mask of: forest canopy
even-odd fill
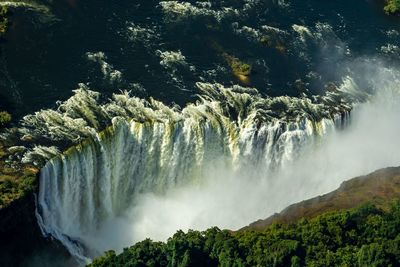
[[[366,204],[351,210],[327,213],[309,220],[303,219],[295,224],[287,225],[273,225],[262,231],[249,230],[234,232],[219,229],[215,227],[202,232],[190,230],[186,233],[179,231],[165,243],[152,241],[148,239],[126,249],[118,255],[113,251],[109,251],[102,257],[94,260],[90,267],[121,266],[253,266],[378,266],[398,266],[400,262],[400,202],[396,201],[387,208],[383,209],[371,204]]]

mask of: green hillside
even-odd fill
[[[400,266],[400,202],[396,200],[400,194],[400,168],[386,168],[368,175],[352,179],[342,184],[339,189],[331,193],[290,206],[281,213],[264,220],[260,220],[237,232],[212,228],[203,232],[193,231],[186,233],[179,231],[165,243],[146,240],[124,250],[122,254],[117,255],[112,250],[104,256],[95,260],[90,266],[94,267],[105,266],[230,266],[357,266]]]
[[[310,220],[302,220],[292,225],[272,225],[263,231],[247,230],[236,233],[216,228],[211,228],[204,232],[190,231],[188,233],[178,232],[165,243],[155,242],[146,240],[126,249],[118,256],[112,251],[107,253],[104,257],[96,259],[90,266],[94,267],[105,266],[245,266],[388,266],[400,266],[400,201],[393,202],[387,211],[378,208],[371,204],[366,204],[352,210],[327,213]]]

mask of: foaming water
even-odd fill
[[[116,116],[111,119],[112,125],[99,133],[93,128],[89,132],[91,137],[48,162],[41,171],[38,213],[38,219],[44,233],[59,239],[72,254],[84,262],[108,249],[119,250],[147,237],[162,241],[179,229],[203,229],[216,225],[223,228],[237,229],[257,219],[266,217],[294,202],[333,190],[345,179],[400,162],[398,151],[400,143],[394,135],[400,128],[397,117],[400,113],[398,105],[399,97],[396,81],[397,71],[382,67],[366,80],[374,89],[366,102],[356,102],[350,119],[346,110],[332,117],[323,116],[329,108],[328,103],[335,97],[325,96],[325,104],[312,103],[304,99],[286,98],[286,105],[299,112],[293,117],[287,117],[288,110],[282,113],[276,112],[280,108],[270,103],[281,103],[285,98],[267,99],[260,98],[253,89],[240,87],[227,89],[220,86],[199,84],[204,92],[200,102],[194,105],[189,105],[182,110],[169,108],[157,102],[149,103],[123,95],[116,95],[114,100],[125,105],[106,104],[86,114],[86,122],[99,128],[98,113],[108,116],[117,110],[123,115],[130,109],[129,116]],[[345,99],[365,99],[366,93],[361,91],[353,79],[347,77],[337,90],[338,94],[347,95]],[[37,122],[41,114],[25,119]],[[276,117],[264,116],[267,112],[274,113]],[[71,106],[73,101],[62,105]],[[69,130],[72,140],[74,132]],[[21,130],[27,133],[29,127]],[[55,133],[65,132],[53,129]]]
[[[227,88],[217,84],[197,84],[203,93],[196,104],[190,104],[181,110],[177,107],[170,108],[154,100],[147,101],[124,94],[116,95],[109,103],[99,104],[95,92],[80,88],[72,99],[60,104],[58,111],[45,110],[24,119],[25,127],[19,130],[34,139],[37,135],[43,137],[43,128],[48,129],[46,138],[80,143],[60,155],[49,160],[41,172],[38,202],[38,220],[44,233],[59,239],[72,254],[84,262],[108,249],[119,250],[147,237],[162,241],[179,229],[203,229],[216,225],[223,228],[237,229],[257,219],[266,217],[294,202],[333,190],[345,179],[400,162],[398,151],[400,144],[394,135],[400,128],[397,118],[399,114],[398,71],[381,65],[362,81],[369,85],[368,93],[362,90],[351,77],[344,78],[342,84],[316,102],[306,98],[292,98],[288,97],[264,98],[257,94],[257,90],[238,86]],[[37,157],[28,151],[24,157],[33,161]],[[348,111],[351,106],[355,107],[350,118]],[[111,126],[99,131],[110,120]],[[86,136],[82,142],[79,136]]]
[[[340,97],[346,90],[340,90],[327,96],[319,103],[307,99],[284,97],[262,98],[255,89],[236,86],[229,89],[217,84],[198,84],[202,94],[198,103],[187,105],[184,109],[170,108],[153,100],[149,102],[123,94],[114,96],[114,100],[103,105],[97,104],[96,93],[83,89],[78,90],[73,98],[62,104],[58,110],[44,110],[24,119],[25,128],[19,130],[32,138],[46,138],[56,140],[68,140],[72,143],[80,141],[78,137],[87,135],[87,139],[46,163],[41,172],[38,202],[38,219],[44,233],[59,239],[71,253],[84,262],[107,249],[120,249],[147,236],[162,238],[171,233],[171,229],[186,228],[186,225],[170,223],[168,218],[176,218],[181,222],[186,222],[179,217],[194,220],[193,216],[199,218],[193,227],[201,228],[217,221],[200,217],[197,213],[201,208],[201,193],[206,193],[205,197],[209,199],[226,185],[239,194],[240,189],[262,181],[267,184],[274,183],[275,178],[272,174],[288,166],[302,155],[304,150],[321,142],[323,136],[341,126],[347,121],[348,104],[330,105],[332,96]],[[161,199],[173,192],[180,192],[179,188],[188,188],[185,192],[193,190],[194,206],[187,215],[160,217],[160,222],[169,222],[163,227],[159,225],[157,232],[142,214],[143,201],[152,194]],[[217,225],[237,227],[254,218],[242,209],[243,217],[232,219],[229,225],[221,223],[223,219],[228,220],[230,216],[221,218]],[[228,196],[224,202],[224,210],[232,210],[236,202]],[[24,159],[37,161],[39,153],[26,152]],[[102,124],[106,124],[109,118],[112,125],[97,133]],[[186,207],[181,202],[181,211],[185,213]]]
[[[400,145],[397,135],[400,129],[400,123],[397,119],[400,113],[400,109],[397,104],[400,99],[398,93],[394,94],[386,92],[373,98],[370,102],[356,107],[352,115],[352,123],[343,131],[331,131],[322,139],[301,151],[301,156],[277,171],[258,174],[247,170],[233,173],[221,168],[217,169],[209,168],[203,184],[188,185],[170,190],[164,195],[153,193],[142,194],[134,208],[126,213],[127,219],[133,223],[124,231],[126,237],[119,240],[130,239],[134,242],[150,237],[156,240],[165,240],[178,229],[198,229],[202,230],[216,225],[222,228],[238,229],[258,219],[267,217],[291,204],[335,189],[346,179],[371,172],[379,168],[398,165],[400,161],[400,156],[398,152]],[[102,229],[103,233],[110,231],[111,227]],[[261,173],[260,168],[255,169]]]
[[[355,1],[351,8],[346,1],[327,2],[309,1],[214,1],[189,3],[180,1],[148,1],[138,4],[131,1],[107,2],[105,10],[101,1],[78,1],[70,7],[62,1],[4,1],[0,3],[16,10],[29,10],[37,13],[40,22],[27,29],[13,29],[24,40],[39,40],[36,48],[10,40],[5,51],[11,80],[18,86],[23,100],[16,110],[22,114],[50,105],[56,99],[67,99],[71,86],[82,81],[106,95],[95,92],[82,84],[67,101],[58,104],[56,109],[43,110],[24,117],[17,132],[10,131],[8,136],[18,135],[28,147],[15,147],[16,159],[42,167],[37,215],[43,233],[61,241],[75,257],[84,262],[108,249],[120,249],[147,237],[164,240],[178,229],[203,229],[213,225],[235,229],[277,211],[293,202],[332,190],[344,179],[390,165],[399,165],[397,134],[399,130],[396,85],[399,80],[395,69],[386,69],[375,61],[353,62],[358,53],[381,54],[390,59],[397,55],[397,24],[379,16],[363,1]],[[257,87],[264,95],[252,88],[235,85],[228,88],[222,84],[232,84],[232,74],[224,54],[250,64],[254,72],[245,84]],[[102,101],[120,89],[139,90],[145,86],[153,97],[161,98],[164,102],[133,97],[127,92],[114,94],[109,101]],[[164,103],[192,101],[195,92],[200,94],[195,102],[182,108]],[[18,92],[18,88],[6,85],[7,90]],[[326,84],[338,82],[344,77],[340,86]],[[26,65],[27,57],[33,64]],[[60,154],[67,146],[72,148]],[[43,45],[51,40],[52,46]]]
[[[296,158],[303,147],[315,141],[317,137],[334,128],[336,121],[324,119],[319,122],[312,122],[306,119],[292,123],[279,122],[257,126],[252,124],[244,128],[215,124],[208,120],[195,120],[190,117],[182,121],[173,123],[127,121],[120,118],[113,119],[113,126],[98,134],[96,139],[87,141],[80,146],[71,149],[62,155],[49,161],[41,172],[39,201],[42,229],[59,239],[69,248],[70,252],[80,257],[96,255],[109,247],[109,241],[104,248],[96,238],[96,232],[104,228],[111,219],[111,226],[121,225],[130,226],[124,219],[117,219],[136,206],[139,194],[151,192],[162,195],[170,189],[196,184],[201,187],[206,183],[211,176],[210,169],[221,173],[215,180],[238,173],[245,169],[251,170],[250,166],[266,173],[277,169]],[[117,246],[130,244],[123,242]],[[123,230],[127,227],[116,227]],[[131,242],[137,238],[133,236]]]

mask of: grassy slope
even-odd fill
[[[345,182],[336,190],[328,194],[307,200],[291,205],[280,213],[272,216],[264,220],[260,220],[251,224],[245,228],[258,229],[262,229],[274,223],[292,223],[304,218],[312,218],[326,212],[354,208],[368,201],[380,207],[384,207],[385,203],[389,200],[400,197],[400,167],[388,168],[380,170],[366,176],[357,177]]]

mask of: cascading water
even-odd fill
[[[135,194],[146,192],[161,192],[179,185],[201,179],[204,168],[224,158],[226,168],[240,168],[240,164],[251,162],[273,168],[283,165],[297,155],[303,146],[325,131],[334,129],[334,122],[327,120],[318,123],[321,128],[314,127],[312,123],[306,120],[298,124],[284,125],[280,124],[263,126],[257,131],[252,127],[231,133],[228,129],[218,128],[207,122],[200,123],[190,120],[175,124],[127,122],[121,119],[115,119],[113,126],[98,136],[96,140],[87,141],[84,145],[69,150],[63,155],[49,161],[41,171],[40,183],[39,208],[43,230],[62,241],[74,255],[81,257],[85,255],[97,255],[97,251],[83,251],[79,244],[85,245],[85,237],[93,233],[105,220],[121,215],[130,207],[135,206]]]
[[[151,98],[147,101],[126,93],[114,94],[109,102],[83,84],[75,91],[75,95],[52,110],[43,110],[23,118],[19,129],[3,135],[5,139],[20,138],[23,146],[16,147],[15,159],[34,164],[41,168],[37,213],[38,222],[44,234],[60,240],[77,259],[84,263],[108,249],[119,250],[145,238],[165,239],[179,229],[203,229],[212,225],[234,229],[278,211],[290,203],[332,190],[344,179],[391,164],[398,165],[398,154],[386,152],[400,147],[396,142],[379,154],[381,142],[372,149],[360,149],[373,140],[394,140],[380,133],[398,132],[395,123],[399,109],[381,113],[371,120],[369,111],[357,117],[357,105],[368,103],[376,92],[399,80],[397,70],[384,67],[377,58],[360,58],[365,42],[387,60],[398,56],[396,23],[381,25],[374,11],[363,10],[366,1],[359,1],[347,10],[347,3],[319,3],[315,1],[179,1],[107,2],[107,10],[97,1],[0,1],[0,6],[26,9],[37,15],[36,29],[48,24],[58,24],[47,29],[52,44],[35,53],[24,42],[8,53],[8,63],[24,96],[52,93],[26,112],[46,106],[63,96],[78,82],[82,81],[101,92],[115,92],[122,88],[132,90],[150,89],[149,94],[169,101],[188,102],[194,92],[199,92],[198,101],[183,108],[167,106]],[[368,141],[358,142],[336,130],[348,126],[350,110],[354,119],[364,121],[355,138],[363,137]],[[247,82],[234,74],[232,63],[248,63],[254,71]],[[34,40],[41,34],[29,28],[22,35]],[[260,90],[234,85],[229,88],[222,86],[236,82],[252,85]],[[37,54],[34,71],[25,61]],[[337,150],[342,153],[336,160],[331,152]],[[345,77],[340,87],[334,85],[341,77]],[[376,153],[382,159],[363,157]],[[370,33],[361,38],[351,36],[366,32]],[[359,16],[353,16],[354,5],[360,12]],[[379,103],[379,109],[384,109],[386,104]],[[18,88],[9,89],[14,95]],[[369,168],[350,166],[359,164]]]
[[[147,223],[143,213],[154,215],[152,210],[141,211],[142,207],[156,210],[153,205],[163,205],[164,201],[157,200],[157,196],[168,195],[169,191],[195,184],[207,184],[211,178],[222,189],[228,184],[234,198],[236,194],[256,194],[247,196],[249,205],[268,200],[268,206],[276,204],[285,205],[308,196],[325,192],[349,174],[357,174],[367,169],[362,163],[358,169],[351,163],[343,162],[343,157],[352,154],[348,159],[359,158],[372,163],[370,169],[397,163],[398,157],[390,155],[382,160],[370,159],[363,149],[358,150],[352,131],[356,138],[370,126],[369,118],[370,114],[391,119],[399,113],[397,108],[398,90],[396,82],[399,72],[381,66],[371,78],[369,85],[372,89],[369,94],[360,89],[352,78],[346,77],[341,85],[314,99],[290,97],[262,97],[256,89],[237,86],[227,88],[219,84],[198,83],[199,101],[184,108],[169,107],[153,99],[148,100],[132,97],[128,93],[116,94],[107,102],[102,104],[98,93],[89,90],[85,86],[75,91],[75,95],[59,105],[57,110],[44,110],[25,117],[18,132],[22,140],[31,140],[35,144],[65,142],[70,148],[61,154],[53,147],[36,146],[26,151],[22,160],[42,165],[37,210],[38,221],[44,234],[60,240],[76,258],[84,262],[108,249],[120,249],[154,233],[160,225],[156,224],[144,230],[145,235],[131,236],[136,230],[126,233],[136,221],[140,221],[141,227]],[[328,143],[324,138],[347,125],[351,108],[358,105],[355,118],[363,125],[350,131],[350,135],[337,136]],[[198,194],[193,188],[187,191],[196,196],[180,195],[179,203],[195,201],[193,209],[201,206],[198,199],[213,201],[214,197],[207,194]],[[101,235],[112,233],[121,225],[122,235],[128,236],[126,242],[108,243],[109,239]],[[253,214],[242,213],[243,218],[230,226],[239,227],[261,217],[259,210]],[[320,177],[343,166],[344,172],[336,171],[334,175],[324,181],[314,179],[312,167],[318,165],[320,169],[316,175]],[[236,211],[229,197],[211,213],[216,216],[220,209],[230,205],[228,209]],[[393,125],[381,133],[396,132],[397,125],[384,122],[382,128]],[[273,191],[277,189],[288,194],[286,202]],[[382,145],[377,141],[370,151],[380,151]],[[236,191],[235,187],[247,186],[253,182],[253,187]],[[166,201],[165,209],[175,208],[175,204]],[[368,130],[373,138],[381,140],[377,133]],[[145,197],[146,193],[155,195],[154,201]],[[170,234],[178,228],[173,221]],[[364,106],[374,108],[366,112],[362,110]],[[275,213],[281,206],[267,210]],[[196,221],[204,210],[193,216]],[[212,194],[219,194],[218,190],[211,190]],[[337,156],[337,150],[346,154]],[[226,176],[239,177],[238,181]],[[291,183],[293,187],[281,188]],[[338,147],[337,143],[343,143],[344,147]],[[164,219],[163,214],[154,214]],[[185,226],[193,227],[191,222]],[[297,168],[298,164],[306,166]]]
[[[265,99],[258,96],[256,91],[240,87],[227,89],[218,85],[198,84],[205,94],[201,97],[202,101],[194,105],[189,105],[180,112],[166,107],[157,102],[148,103],[123,95],[114,95],[114,102],[100,107],[89,97],[92,93],[86,90],[79,90],[76,95],[60,107],[61,112],[67,106],[69,111],[75,110],[79,116],[85,115],[86,121],[92,125],[99,125],[96,118],[114,116],[111,121],[113,125],[98,133],[93,129],[87,131],[92,134],[88,139],[47,162],[41,171],[38,201],[38,219],[44,233],[49,234],[61,241],[73,255],[85,261],[101,252],[90,246],[90,240],[103,223],[124,213],[135,206],[138,194],[150,192],[161,194],[172,188],[194,183],[201,183],[210,168],[229,170],[236,173],[245,173],[248,177],[253,170],[255,176],[262,177],[279,169],[300,156],[304,148],[317,144],[320,137],[340,126],[346,121],[346,109],[340,114],[325,118],[323,114],[330,114],[326,105],[311,103],[308,99],[287,98]],[[41,118],[46,118],[46,125],[50,130],[49,135],[57,133],[64,138],[68,135],[74,141],[74,130],[83,132],[83,127],[70,127],[69,131],[61,130],[60,113],[52,111],[43,111],[33,116],[24,119],[37,126]],[[276,118],[292,109],[303,113],[290,118]],[[62,118],[66,121],[73,121],[64,114]],[[88,103],[97,107],[84,108]],[[96,115],[87,112],[97,111]],[[117,110],[120,116],[115,116]]]

